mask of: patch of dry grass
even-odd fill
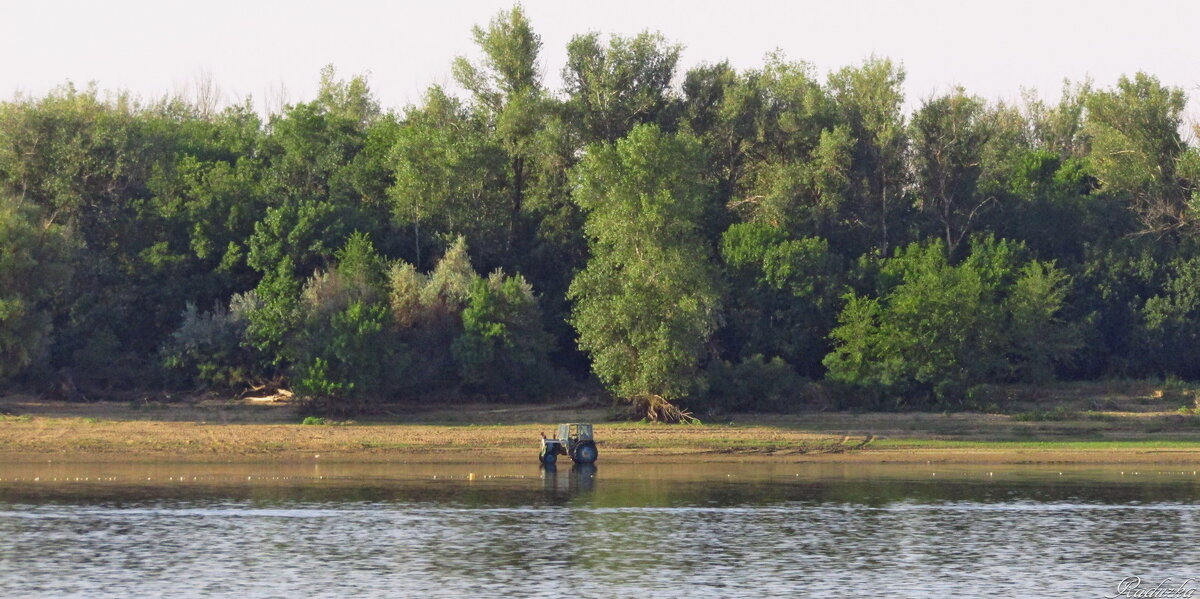
[[[1081,462],[1167,461],[1200,462],[1200,414],[1182,409],[1195,404],[1196,391],[1184,384],[1094,383],[1000,390],[1009,395],[1004,412],[738,414],[695,425],[661,425],[632,422],[607,422],[607,410],[578,404],[538,405],[394,405],[383,415],[335,425],[303,425],[292,405],[206,399],[187,402],[71,404],[13,395],[0,400],[0,452],[10,459],[220,461],[319,459],[353,461],[497,461],[534,459],[540,433],[553,434],[555,422],[594,421],[603,460],[828,460],[832,461]]]

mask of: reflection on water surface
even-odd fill
[[[564,465],[548,472],[533,464],[461,465],[364,465],[314,464],[147,465],[0,465],[0,597],[689,597],[900,597],[963,596],[1098,597],[1113,594],[1117,581],[1131,574],[1153,579],[1199,576],[1200,475],[1166,467],[1086,467],[1058,468],[756,464],[603,464],[583,470]]]

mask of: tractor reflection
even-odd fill
[[[586,464],[576,463],[560,474],[556,464],[542,464],[541,471],[545,491],[560,494],[574,495],[581,493],[589,493],[594,491],[597,468],[594,464]]]

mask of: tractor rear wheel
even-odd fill
[[[598,452],[594,443],[585,443],[576,447],[573,457],[574,462],[582,464],[590,464],[595,462],[598,456]]]

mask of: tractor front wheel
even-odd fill
[[[591,464],[595,462],[598,456],[598,452],[596,446],[592,443],[585,443],[577,447],[572,457],[574,462],[582,464]]]
[[[556,463],[557,457],[557,452],[552,450],[550,446],[544,445],[543,446],[540,453],[540,460],[543,464],[552,465]]]

